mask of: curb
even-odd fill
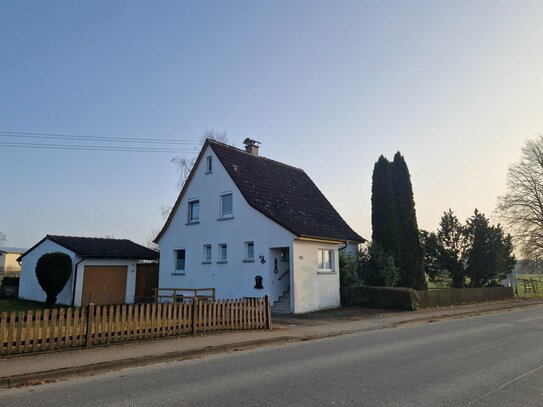
[[[541,306],[543,303],[527,304],[483,311],[471,311],[455,314],[447,314],[417,318],[376,326],[330,333],[301,336],[284,336],[211,346],[205,348],[159,354],[97,363],[88,365],[50,370],[41,372],[10,376],[0,378],[0,389],[6,389],[20,386],[38,384],[49,381],[53,381],[113,371],[131,367],[145,366],[160,363],[184,360],[234,351],[245,350],[267,346],[329,338],[362,332],[368,332],[377,330],[394,328],[411,324],[416,324],[428,322],[433,322],[450,319],[457,319],[487,314],[491,314]]]

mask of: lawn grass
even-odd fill
[[[0,299],[0,313],[5,312],[20,311],[35,310],[48,308],[46,304],[41,302],[31,301],[16,299]]]
[[[518,297],[523,298],[543,298],[543,275],[529,275],[517,274],[517,289],[514,294],[517,295],[517,291],[518,289]],[[530,291],[532,292],[525,292],[524,284],[523,279],[529,280],[531,279],[537,282],[537,287],[538,291],[536,292]],[[512,288],[515,289],[515,287]]]

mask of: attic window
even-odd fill
[[[188,204],[188,221],[189,223],[194,222],[198,222],[199,220],[199,200],[193,200],[195,201],[190,201]]]
[[[212,173],[213,167],[213,165],[212,156],[207,156],[206,159],[206,174],[208,174]]]

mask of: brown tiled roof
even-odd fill
[[[50,240],[60,245],[84,258],[114,258],[146,260],[158,260],[159,253],[146,247],[133,242],[130,240],[124,239],[101,238],[68,236],[48,235],[20,257],[23,257],[45,240]]]
[[[336,240],[361,242],[365,241],[362,237],[352,230],[309,177],[303,170],[263,157],[255,156],[237,148],[208,139],[209,144],[248,203],[252,207],[294,234],[301,237]]]

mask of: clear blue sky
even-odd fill
[[[398,149],[404,154],[411,171],[420,226],[435,231],[441,213],[450,207],[463,219],[476,207],[491,215],[498,195],[504,192],[506,167],[519,158],[523,141],[543,131],[543,1],[310,1],[163,1],[159,2],[113,1],[4,1],[0,3],[0,131],[59,133],[113,137],[198,139],[206,129],[225,130],[238,147],[246,136],[262,141],[261,154],[305,169],[346,220],[363,236],[371,237],[370,194],[372,166],[380,153],[391,157]],[[107,152],[36,150],[0,147],[0,230],[6,232],[9,246],[31,246],[47,233],[92,236],[112,235],[144,242],[151,229],[163,225],[159,207],[173,203],[177,195],[175,166],[169,162],[173,155]]]

